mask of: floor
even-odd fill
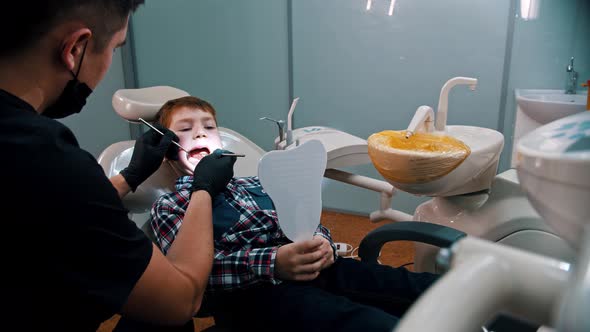
[[[360,216],[328,211],[322,212],[322,224],[331,230],[333,238],[335,242],[341,242],[350,244],[353,248],[357,248],[363,237],[369,232],[375,228],[381,226],[384,222],[372,225],[367,216]],[[414,247],[412,242],[398,242],[386,244],[383,248],[379,260],[383,264],[395,266],[406,265],[409,270],[413,270]],[[212,318],[195,318],[195,331],[200,331],[215,324]],[[117,314],[103,323],[97,332],[111,332],[119,318]],[[358,254],[354,250],[353,255]]]

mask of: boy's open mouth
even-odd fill
[[[196,148],[190,151],[188,158],[195,158],[199,160],[206,156],[210,154],[210,152],[208,148],[204,147],[200,148]]]

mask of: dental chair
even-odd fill
[[[156,86],[139,89],[122,89],[115,92],[112,101],[114,109],[122,118],[132,123],[139,123],[139,117],[148,122],[152,122],[157,112],[166,101],[190,95],[186,91],[167,86]],[[136,224],[152,241],[156,243],[151,227],[147,222],[152,204],[162,195],[175,190],[175,181],[180,175],[166,160],[159,169],[133,192],[124,197],[123,202],[129,212],[129,216]],[[245,155],[245,157],[237,159],[234,168],[234,176],[240,177],[257,175],[258,160],[266,152],[244,136],[228,128],[218,127],[223,147],[227,150]],[[133,151],[135,140],[129,140],[112,144],[103,151],[97,159],[108,177],[116,175],[129,164]],[[196,316],[200,318],[212,316],[207,308],[202,308]],[[226,330],[217,326],[213,326],[205,330],[210,332]]]

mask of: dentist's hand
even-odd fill
[[[217,149],[214,152],[200,160],[194,171],[192,191],[204,190],[208,192],[212,198],[213,198],[223,191],[233,176],[233,167],[237,158],[234,156],[222,156],[222,153],[230,153],[229,151]]]
[[[133,153],[128,167],[121,171],[120,173],[125,179],[127,183],[133,191],[159,168],[165,156],[171,159],[177,159],[178,151],[178,147],[172,143],[173,140],[178,142],[178,137],[171,131],[158,124],[153,125],[166,135],[163,136],[151,129],[136,140]]]
[[[316,237],[314,239],[300,242],[291,243],[278,248],[275,261],[275,275],[278,279],[285,280],[307,281],[316,279],[325,263],[325,258],[328,252],[322,246],[324,242]]]

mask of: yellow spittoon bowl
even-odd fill
[[[382,176],[387,180],[394,183],[417,184],[425,183],[439,179],[449,173],[456,168],[470,155],[471,151],[469,147],[461,141],[448,135],[421,132],[415,133],[410,137],[406,138],[406,131],[396,131],[388,130],[372,134],[368,139],[368,153],[375,167]]]

